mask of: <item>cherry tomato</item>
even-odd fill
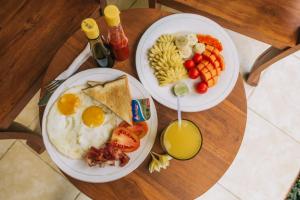
[[[197,68],[193,68],[189,70],[188,73],[189,77],[192,79],[197,79],[195,78],[199,77],[200,74]]]
[[[132,127],[131,125],[130,125],[124,121],[120,123],[118,127],[122,127],[126,128],[131,131],[135,134],[141,139],[142,138],[147,134],[148,130],[148,126],[146,122],[134,122]]]
[[[186,60],[184,63],[185,68],[188,70],[196,66],[195,65],[195,64],[193,60]]]
[[[198,53],[195,53],[193,57],[193,59],[194,63],[199,64],[202,59],[202,55]]]
[[[199,82],[196,86],[196,91],[201,94],[206,93],[208,89],[208,87],[206,83],[204,82]]]
[[[111,144],[116,147],[120,149],[124,152],[131,152],[136,150],[140,145],[140,141],[139,137],[128,129],[123,127],[116,127],[118,128],[114,129],[111,139]]]

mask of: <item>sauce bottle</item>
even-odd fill
[[[105,7],[104,12],[104,17],[107,24],[109,28],[108,31],[108,40],[114,54],[116,60],[118,61],[122,61],[126,60],[129,56],[128,38],[126,36],[123,30],[122,26],[120,22],[120,12],[118,8],[113,5],[109,5]]]
[[[88,39],[90,46],[91,52],[93,57],[96,61],[99,67],[109,68],[113,68],[114,60],[110,51],[103,43],[102,38],[101,40],[99,29],[97,24],[95,20],[91,18],[86,18],[88,19],[83,20],[81,24],[81,28],[86,35]]]

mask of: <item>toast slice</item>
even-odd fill
[[[93,86],[82,90],[87,95],[103,104],[113,111],[118,116],[129,124],[132,125],[132,115],[131,102],[132,100],[130,92],[128,83],[128,79],[126,75],[123,75],[117,79],[103,84],[95,84],[95,82],[92,83]]]
[[[103,85],[104,83],[103,82],[91,81],[87,81],[88,86],[93,87],[97,85]]]

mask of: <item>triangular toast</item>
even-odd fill
[[[110,109],[121,118],[129,124],[132,125],[132,115],[131,102],[132,100],[129,88],[127,76],[123,75],[117,79],[103,84],[99,83],[100,84],[96,84],[96,82],[91,82],[93,86],[82,90],[87,95],[100,102],[106,106]]]

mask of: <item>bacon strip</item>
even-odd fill
[[[94,147],[91,147],[88,151],[85,156],[85,159],[89,166],[94,166],[98,165],[101,167],[108,165],[114,166],[115,165],[115,161],[119,161],[119,166],[122,167],[126,165],[129,161],[130,157],[129,159],[128,155],[118,148],[114,146],[110,143],[106,143],[104,147],[98,149]]]

